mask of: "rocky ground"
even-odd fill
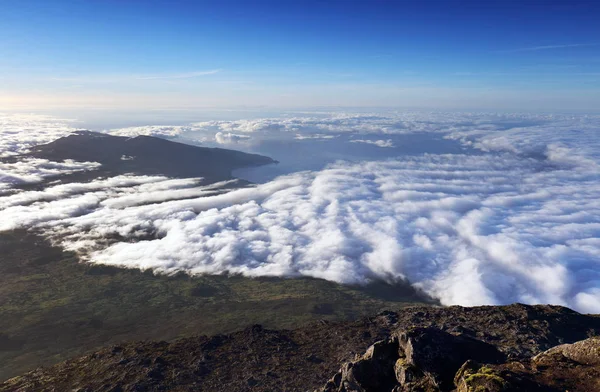
[[[0,384],[0,391],[314,391],[332,392],[411,391],[600,391],[600,338],[600,317],[580,314],[562,307],[511,305],[499,307],[413,307],[352,322],[319,322],[294,330],[268,330],[256,325],[229,335],[203,336],[180,339],[173,342],[139,342],[108,347],[92,354],[28,373]]]

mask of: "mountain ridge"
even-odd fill
[[[584,315],[560,306],[515,304],[506,306],[489,306],[468,308],[420,306],[407,308],[397,312],[383,312],[375,316],[352,322],[320,322],[293,330],[267,330],[257,324],[232,334],[183,338],[172,342],[138,342],[112,346],[83,357],[72,359],[52,367],[39,369],[0,384],[0,391],[51,391],[58,390],[99,391],[290,391],[358,392],[390,391],[559,391],[593,391],[600,387],[596,375],[600,375],[600,339],[589,339],[600,334],[600,316]],[[591,350],[586,364],[569,358],[564,352],[582,351],[582,347]],[[561,376],[553,377],[554,370]]]
[[[35,146],[26,154],[8,158],[12,160],[20,158],[37,158],[52,161],[72,160],[86,162],[90,161],[101,163],[101,168],[61,176],[72,182],[88,180],[92,176],[101,176],[105,177],[128,174],[141,175],[160,175],[177,178],[203,177],[206,184],[232,179],[232,170],[277,163],[277,161],[262,155],[245,153],[240,151],[220,148],[212,148],[190,145],[152,136],[124,137],[89,131],[77,131],[69,135],[46,144]]]

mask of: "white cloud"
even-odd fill
[[[583,47],[598,46],[598,43],[580,43],[576,44],[563,44],[543,45],[514,49],[510,50],[502,51],[502,53],[509,53],[520,52],[537,51],[548,50],[559,49],[572,48]]]
[[[379,147],[386,148],[390,148],[394,147],[394,145],[391,139],[383,140],[379,140],[359,139],[355,139],[350,141],[353,143],[360,143],[371,144]]]
[[[31,114],[0,114],[0,159],[4,158],[13,157],[13,159],[0,161],[0,192],[6,191],[11,185],[23,183],[33,183],[42,181],[45,177],[49,177],[81,171],[97,169],[101,164],[93,162],[77,162],[70,159],[63,162],[53,162],[45,159],[29,158],[15,160],[15,156],[29,152],[32,147],[51,142],[59,138],[72,134],[76,129],[68,125],[75,120],[57,119],[48,116]]]
[[[138,76],[135,78],[142,80],[170,79],[187,79],[194,78],[202,76],[213,75],[221,72],[221,69],[212,69],[214,70],[198,71],[184,73],[166,74],[150,75],[146,75]]]
[[[48,143],[59,138],[73,133],[76,129],[70,126],[71,120],[59,120],[48,116],[29,114],[4,114],[0,113],[0,158],[25,153],[33,146]]]
[[[476,138],[483,145],[492,141],[487,139],[502,138],[506,130],[508,135],[517,133],[521,130],[533,135],[543,129],[543,124],[550,123],[554,128],[559,126],[566,128],[575,126],[588,128],[596,124],[597,116],[582,116],[578,117],[568,116],[528,114],[460,113],[430,112],[389,112],[384,114],[372,113],[359,114],[347,113],[299,113],[293,117],[268,118],[228,121],[208,121],[192,123],[187,125],[157,126],[144,126],[107,130],[110,134],[130,137],[144,135],[192,140],[203,142],[213,140],[216,133],[251,136],[256,140],[270,140],[274,139],[289,140],[320,139],[336,138],[342,135],[356,136],[360,135],[379,136],[378,140],[386,141],[390,137],[396,135],[432,134],[445,135],[461,141]],[[493,142],[500,143],[500,139]],[[522,145],[528,144],[525,140]]]
[[[336,137],[337,137],[337,135],[333,135],[317,134],[310,135],[296,134],[294,138],[294,139],[299,140],[312,140],[310,139],[323,140],[332,139]]]
[[[56,175],[67,174],[79,171],[98,169],[101,165],[95,162],[79,162],[71,160],[66,160],[62,162],[55,162],[44,159],[28,158],[12,163],[0,162],[0,183],[10,184],[29,183],[41,182],[45,177],[58,176]]]
[[[251,137],[247,135],[236,134],[229,132],[217,132],[215,135],[215,141],[220,144],[235,144],[246,141]]]
[[[600,286],[600,145],[596,134],[600,126],[599,117],[537,116],[508,115],[483,117],[475,114],[444,114],[419,116],[332,115],[323,119],[277,119],[203,123],[192,127],[204,129],[209,136],[218,133],[258,136],[279,133],[290,136],[346,133],[377,135],[411,132],[447,136],[479,150],[478,154],[427,154],[380,161],[338,162],[321,171],[295,173],[255,187],[227,191],[232,184],[201,185],[198,179],[171,180],[159,177],[121,177],[80,184],[57,185],[38,192],[24,192],[0,196],[0,231],[20,227],[37,227],[66,248],[80,252],[92,262],[171,273],[181,270],[192,274],[229,272],[253,276],[312,276],[343,283],[363,283],[373,279],[392,280],[406,278],[446,304],[476,305],[518,302],[563,304],[582,311],[596,312]],[[113,242],[116,234],[141,241]]]
[[[54,81],[87,84],[110,83],[115,83],[133,81],[138,80],[142,81],[159,80],[167,80],[190,79],[216,74],[222,71],[221,69],[213,69],[209,70],[175,73],[149,74],[99,75],[87,75],[71,77],[55,77],[50,79]]]
[[[175,137],[187,132],[193,132],[197,130],[192,126],[140,126],[136,127],[130,127],[105,131],[115,136],[133,137],[142,135],[145,136],[151,136],[167,138]]]
[[[592,288],[591,290],[585,291],[579,293],[575,296],[576,306],[582,312],[586,313],[599,314],[600,312],[600,288]]]
[[[361,134],[403,134],[407,133],[440,131],[444,129],[442,123],[432,122],[428,115],[413,113],[405,113],[401,115],[364,115],[331,113],[327,116],[312,117],[308,116],[228,121],[209,121],[193,123],[185,126],[156,126],[134,127],[106,131],[114,135],[127,136],[148,135],[162,137],[174,137],[178,136],[190,138],[200,137],[204,140],[219,132],[226,134],[247,135],[251,134],[255,137],[269,137],[293,138],[298,140],[312,138],[334,138],[338,133]],[[449,121],[442,116],[444,122]]]
[[[168,272],[217,273],[225,271],[253,276],[314,276],[345,283],[362,283],[375,278],[391,280],[405,277],[448,304],[476,305],[515,302],[555,303],[584,308],[587,297],[579,290],[599,279],[599,274],[584,272],[598,267],[597,244],[568,245],[568,241],[585,241],[597,237],[600,232],[600,189],[597,173],[587,173],[589,180],[573,179],[569,170],[549,170],[547,162],[528,159],[516,160],[511,156],[482,157],[446,155],[359,164],[339,164],[323,171],[294,174],[254,188],[233,191],[219,195],[131,207],[127,202],[148,194],[149,190],[134,190],[127,198],[105,191],[85,192],[72,197],[4,209],[0,214],[0,221],[18,226],[34,224],[44,228],[68,248],[87,251],[92,243],[97,250],[89,255],[94,262]],[[103,248],[104,238],[111,233],[132,236],[158,233],[159,239],[119,243]],[[145,200],[158,203],[170,193],[161,191]]]
[[[59,200],[71,197],[75,195],[80,194],[107,190],[112,193],[106,193],[106,195],[114,195],[121,192],[128,193],[134,193],[139,197],[140,192],[144,193],[149,190],[145,187],[139,185],[150,183],[153,189],[163,190],[170,189],[179,189],[180,187],[191,186],[197,183],[199,179],[171,180],[166,182],[167,178],[158,176],[117,176],[106,179],[100,179],[87,183],[70,183],[50,186],[41,191],[33,191],[23,192],[0,199],[0,208],[4,209],[18,206],[29,205],[40,202],[45,202]],[[164,186],[157,188],[156,182]]]

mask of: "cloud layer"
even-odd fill
[[[46,177],[50,177],[62,174],[69,174],[77,171],[92,170],[100,167],[100,164],[95,162],[79,162],[71,160],[66,160],[62,162],[55,162],[44,159],[29,158],[10,163],[8,162],[0,162],[0,182],[6,185],[26,183],[34,183],[42,181]]]
[[[383,135],[419,133],[456,140],[479,153],[426,154],[357,162],[339,161],[322,170],[297,172],[254,187],[229,190],[234,184],[203,185],[200,179],[176,179],[124,176],[78,184],[55,185],[38,192],[20,192],[0,197],[0,231],[21,227],[36,227],[65,248],[77,251],[92,262],[171,273],[178,271],[193,273],[238,273],[250,276],[312,276],[343,283],[363,283],[376,279],[391,281],[406,278],[446,304],[476,305],[518,302],[563,304],[584,312],[600,312],[600,148],[597,136],[600,122],[597,117],[568,117],[456,114],[440,114],[412,118],[412,124],[399,116],[340,116],[306,120],[307,130],[290,119],[211,123],[209,132],[252,136],[284,133],[299,143],[308,142],[299,135],[324,143],[338,143],[338,137],[323,139],[322,135],[370,135],[362,140],[388,140]]]
[[[6,114],[0,113],[0,158],[25,153],[33,146],[48,143],[59,138],[70,134],[77,130],[69,125],[70,120],[60,120],[41,115],[13,114]]]
[[[45,178],[79,171],[92,170],[98,168],[100,164],[93,162],[78,162],[71,160],[60,162],[54,162],[43,159],[29,158],[16,160],[7,158],[26,153],[34,146],[47,143],[72,133],[77,130],[68,124],[73,120],[59,120],[48,116],[19,114],[0,114],[0,159],[6,158],[0,161],[0,194],[10,191],[14,185],[40,182]]]
[[[380,139],[379,140],[361,139],[355,139],[350,141],[350,142],[355,143],[362,143],[369,144],[384,148],[386,147],[389,148],[394,147],[394,145],[391,139],[384,140]]]

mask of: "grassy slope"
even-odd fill
[[[341,320],[372,314],[380,310],[398,308],[408,303],[420,302],[425,300],[407,287],[379,284],[366,287],[348,287],[316,279],[251,279],[240,277],[213,276],[191,277],[185,275],[171,276],[155,276],[151,273],[80,263],[74,255],[50,246],[37,236],[21,231],[0,234],[0,381],[42,365],[49,365],[104,345],[123,341],[144,339],[165,340],[196,334],[210,334],[230,332],[258,322],[270,328],[289,328],[318,319]]]

